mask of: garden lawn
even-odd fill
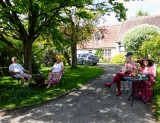
[[[156,118],[159,122],[160,120],[160,68],[159,66],[158,71],[159,75],[158,76],[156,79],[156,82],[154,86],[154,100],[156,104]]]
[[[65,69],[64,78],[62,79],[62,83],[61,83],[56,86],[49,89],[37,87],[20,87],[17,80],[14,80],[15,83],[12,86],[11,81],[11,77],[9,77],[5,76],[0,78],[0,94],[1,92],[0,99],[0,110],[9,109],[27,106],[38,104],[39,104],[48,100],[54,99],[55,98],[69,91],[79,87],[89,82],[89,80],[90,80],[97,77],[98,76],[103,73],[103,70],[100,68],[96,66],[78,66],[78,68],[74,69],[71,68],[66,66]],[[42,67],[41,71],[45,77],[47,80],[47,78],[50,68],[46,67]]]

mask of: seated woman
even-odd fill
[[[48,85],[47,88],[48,88],[52,87],[50,86],[53,85],[57,84],[60,80],[62,76],[64,71],[64,66],[62,61],[61,63],[61,60],[59,56],[57,58],[56,56],[56,61],[53,66],[49,75],[48,79],[47,83],[48,81]]]
[[[133,60],[132,62],[131,58],[133,54],[129,52],[129,53],[126,54],[126,61],[123,67],[122,66],[122,70],[118,72],[114,78],[113,78],[112,82],[108,82],[110,83],[106,82],[105,85],[107,87],[109,87],[114,83],[118,84],[117,85],[118,90],[116,96],[122,95],[121,94],[121,89],[120,91],[121,85],[121,81],[122,81],[124,76],[131,76],[136,69],[137,71],[137,65]]]
[[[144,81],[140,83],[139,81],[134,81],[132,86],[133,86],[134,89],[135,87],[134,97],[136,97],[143,100],[146,103],[152,100],[153,92],[153,85],[155,82],[155,77],[156,77],[158,73],[157,72],[153,66],[153,61],[149,59],[147,57],[143,59],[138,61],[139,62],[141,66],[138,71],[138,72],[143,74],[147,74],[149,78],[149,80]]]

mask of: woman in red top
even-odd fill
[[[131,58],[133,54],[129,52],[129,53],[126,54],[126,61],[123,67],[122,66],[122,70],[118,72],[114,78],[113,78],[112,82],[106,82],[105,85],[107,87],[111,87],[112,84],[115,83],[117,84],[117,88],[118,90],[116,94],[116,96],[122,95],[121,94],[121,89],[120,91],[121,85],[121,81],[122,81],[124,76],[132,76],[133,75],[133,71],[134,73],[136,69],[137,71],[137,65],[133,60],[132,62]]]
[[[142,99],[145,103],[152,100],[153,90],[153,85],[155,82],[155,78],[157,75],[158,74],[156,70],[153,65],[153,61],[147,58],[145,58],[141,60],[138,62],[142,65],[141,66],[138,71],[140,71],[138,72],[144,74],[148,75],[149,79],[149,80],[144,81],[140,83],[139,81],[135,81],[133,82],[133,86],[136,90],[134,94],[135,97]]]

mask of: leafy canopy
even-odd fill
[[[142,24],[142,25],[137,26],[129,30],[124,36],[122,40],[125,50],[128,52],[128,51],[133,52],[137,52],[139,48],[142,44],[144,41],[148,41],[149,40],[155,35],[160,33],[160,29],[158,27],[151,25],[146,24]]]
[[[103,14],[108,14],[112,12],[114,12],[115,13],[118,20],[121,20],[126,18],[126,9],[121,2],[117,2],[117,0],[107,0],[109,1],[103,0],[99,0],[95,2],[94,0],[0,0],[0,41],[5,43],[9,46],[16,49],[20,52],[24,59],[24,64],[25,68],[31,71],[31,67],[32,59],[31,61],[32,51],[32,46],[36,40],[37,41],[38,37],[44,35],[52,30],[52,32],[56,32],[58,25],[59,27],[59,22],[61,22],[65,23],[70,20],[64,16],[65,10],[74,7],[83,9],[84,7],[88,12],[89,10],[96,14],[97,12],[101,12],[103,16]],[[15,42],[21,42],[22,46],[20,50],[16,48]],[[85,11],[79,13],[77,13],[77,16],[82,16],[86,15]],[[126,1],[130,1],[128,0],[123,0]]]
[[[151,40],[147,41],[146,40],[140,48],[140,50],[142,57],[146,55],[147,53],[149,55],[152,60],[156,63],[160,63],[160,56],[159,58],[160,52],[160,35],[156,35],[158,36],[154,36]]]

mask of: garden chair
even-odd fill
[[[67,75],[66,74],[64,71],[63,74],[60,80],[60,83],[59,81],[61,88],[64,83],[65,85]]]
[[[13,74],[11,73],[10,72],[11,78],[11,82],[13,86],[14,80],[17,80],[18,81],[18,85],[20,85],[19,81],[21,80],[19,78],[15,78]]]
[[[19,86],[21,83],[18,81],[21,81],[20,78],[18,78],[14,77],[14,74],[12,73],[10,73],[11,77],[11,82],[13,86],[14,80],[17,80]],[[28,78],[24,78],[26,82],[27,79]]]
[[[121,83],[121,90],[128,92],[127,93],[128,95],[130,85],[130,81],[124,80],[122,80]],[[117,86],[115,82],[115,94],[116,92]]]

